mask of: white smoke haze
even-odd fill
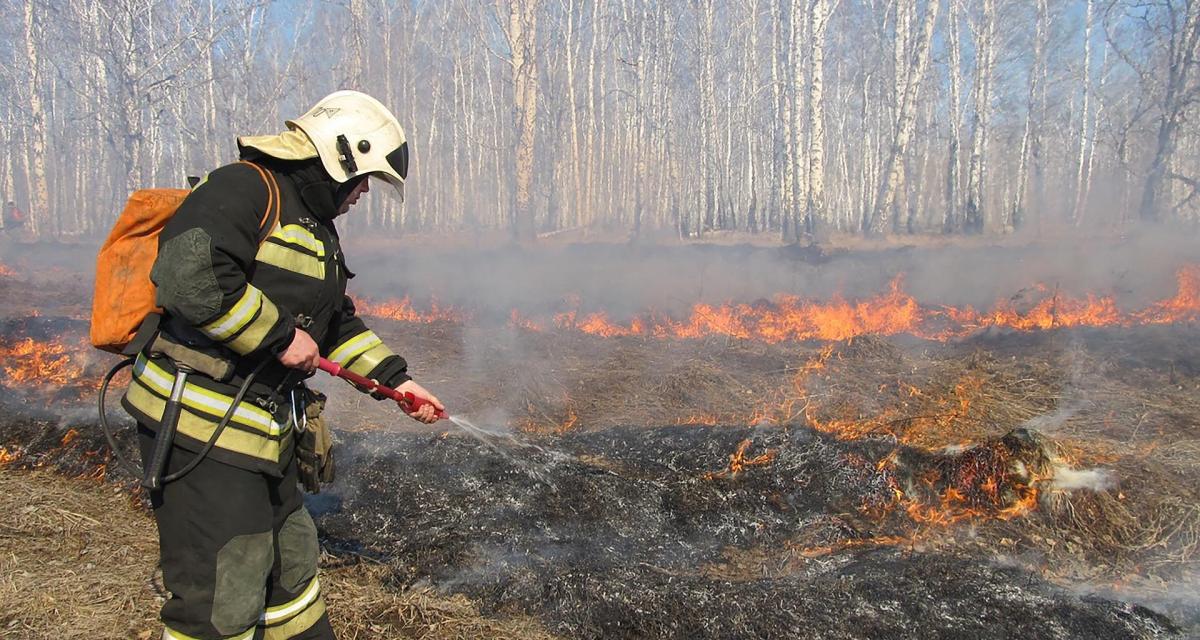
[[[696,303],[753,302],[783,294],[824,301],[838,295],[854,300],[885,293],[896,276],[903,276],[902,288],[924,305],[969,305],[990,309],[998,300],[1010,300],[1018,307],[1058,293],[1079,296],[1089,293],[1114,296],[1120,308],[1134,309],[1174,294],[1176,269],[1200,261],[1200,245],[1190,235],[1148,232],[1115,241],[1099,239],[1062,244],[915,247],[848,253],[830,249],[829,258],[814,262],[796,259],[785,250],[747,246],[604,244],[522,248],[500,245],[494,247],[386,245],[377,238],[350,237],[346,242],[349,267],[359,275],[350,284],[351,293],[377,300],[410,295],[419,310],[433,300],[504,320],[512,309],[533,313],[567,310],[578,300],[581,312],[604,311],[617,320],[649,309],[683,315]],[[1029,289],[1039,283],[1048,289],[1042,292]]]
[[[1104,491],[1114,488],[1118,482],[1115,473],[1110,470],[1093,468],[1077,469],[1061,464],[1054,464],[1053,469],[1053,478],[1051,482],[1051,487],[1056,490],[1067,491],[1079,490]]]

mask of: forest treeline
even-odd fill
[[[349,222],[352,227],[422,230],[507,229],[520,237],[576,227],[697,237],[720,229],[776,235],[787,241],[838,231],[873,235],[1103,228],[1200,218],[1200,113],[1200,0],[350,0],[346,2],[189,0],[1,0],[0,50],[11,63],[0,67],[0,197],[30,213],[29,232],[43,236],[94,236],[106,232],[131,189],[178,185],[236,157],[235,136],[275,132],[322,95],[339,88],[363,89],[390,105],[408,131],[414,158],[404,205],[375,198]]]

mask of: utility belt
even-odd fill
[[[223,384],[233,384],[237,362],[216,345],[186,344],[164,331],[156,330],[142,339],[143,361],[135,365],[136,391],[144,396],[143,377],[161,395],[168,395],[163,405],[151,457],[144,465],[143,486],[152,491],[161,489],[162,485],[186,474],[216,446],[252,458],[280,462],[280,442],[290,430],[296,444],[296,459],[301,483],[308,492],[318,493],[321,483],[332,482],[334,475],[331,432],[322,415],[326,396],[303,386],[303,373],[285,370],[276,384],[265,384],[257,380],[263,369],[271,365],[274,358],[268,354],[243,377],[234,397],[190,383],[187,378],[196,373]],[[198,440],[196,418],[182,410],[185,406],[212,414],[214,408],[224,411],[223,415],[194,459],[184,470],[164,477],[166,459],[184,417],[184,433]],[[149,361],[160,356],[170,359],[175,369],[174,381],[168,384],[169,374]],[[217,444],[231,421],[237,423],[224,446]],[[261,411],[248,408],[243,403],[256,405]],[[135,394],[133,386],[127,400]]]

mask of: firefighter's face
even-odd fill
[[[369,192],[369,177],[364,177],[354,188],[345,199],[338,211],[339,215],[347,213],[352,206],[356,203],[362,194]]]

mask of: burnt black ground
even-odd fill
[[[467,436],[384,430],[340,433],[339,481],[309,501],[328,549],[371,556],[390,565],[396,589],[420,583],[473,598],[487,614],[530,613],[565,637],[760,638],[1120,638],[1185,637],[1200,616],[1193,610],[1173,620],[1135,604],[1064,591],[1025,569],[955,545],[899,544],[845,548],[809,559],[802,551],[881,536],[913,534],[913,524],[900,515],[878,519],[862,515],[858,505],[883,499],[890,490],[873,465],[897,446],[889,437],[842,442],[796,424],[785,427],[630,427],[535,438],[532,445],[502,454]],[[77,409],[74,418],[7,392],[0,400],[0,445],[20,447],[19,465],[52,465],[69,474],[89,474],[108,460],[97,425]],[[705,477],[727,468],[730,454],[744,438],[751,438],[748,458],[776,449],[775,460],[732,477]],[[917,467],[935,458],[920,450],[904,450],[899,457]],[[80,434],[63,445],[68,425]],[[132,484],[110,469],[110,480]]]
[[[526,469],[469,437],[385,433],[347,434],[342,461],[355,471],[310,503],[329,545],[354,550],[390,563],[398,585],[426,582],[473,597],[491,612],[531,612],[565,637],[756,638],[1116,638],[1183,637],[1170,620],[1141,606],[1068,593],[1023,570],[969,553],[921,550],[903,545],[841,552],[812,559],[803,558],[798,548],[906,531],[903,522],[883,521],[875,531],[854,507],[883,489],[865,480],[856,458],[876,459],[892,446],[884,441],[837,442],[802,428],[685,427],[619,429],[566,435],[553,442],[554,452],[523,451]],[[706,472],[723,470],[739,440],[754,438],[750,456],[772,447],[779,451],[775,462],[729,478],[704,478]],[[754,557],[752,562],[729,561],[740,556]]]

